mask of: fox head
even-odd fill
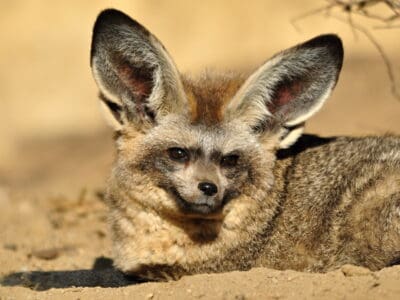
[[[205,76],[198,80],[189,80],[181,75],[163,45],[147,29],[121,12],[114,10],[105,10],[99,16],[94,27],[91,54],[91,66],[95,80],[100,90],[100,100],[112,125],[116,129],[117,157],[111,178],[116,188],[142,206],[175,215],[210,217],[222,211],[228,204],[246,193],[251,197],[255,190],[250,187],[267,190],[273,183],[273,169],[276,151],[281,148],[286,148],[293,144],[301,134],[305,121],[320,109],[336,84],[343,60],[343,52],[341,40],[336,35],[322,35],[275,55],[248,77],[232,75],[218,76]]]

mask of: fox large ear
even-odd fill
[[[172,113],[183,113],[187,107],[180,76],[174,63],[161,43],[144,27],[120,11],[109,9],[100,13],[94,26],[91,50],[91,65],[94,78],[100,90],[100,100],[108,112],[111,122],[117,130],[121,128],[128,123],[133,124],[142,129],[153,125],[166,115]]]
[[[304,43],[277,54],[263,65],[247,79],[227,107],[225,115],[228,120],[240,120],[253,131],[262,132],[278,128],[281,139],[280,147],[285,148],[294,143],[301,134],[304,122],[321,108],[324,102],[329,96],[337,81],[343,61],[343,50],[340,38],[334,35],[321,35]]]

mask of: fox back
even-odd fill
[[[322,35],[275,55],[251,74],[207,74],[195,79],[181,75],[163,45],[144,27],[118,10],[105,10],[99,16],[94,27],[91,56],[93,74],[100,90],[100,100],[108,119],[116,131],[117,155],[108,184],[106,199],[109,206],[115,265],[124,272],[145,279],[175,279],[187,274],[244,270],[257,266],[313,271],[325,271],[350,263],[377,269],[390,265],[400,258],[400,138],[392,136],[357,138],[321,138],[302,134],[305,121],[318,111],[331,93],[338,79],[343,59],[342,43],[336,35]]]

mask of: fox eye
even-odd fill
[[[181,148],[175,147],[168,149],[168,153],[170,158],[175,161],[184,163],[185,162],[189,161],[189,154],[187,150]]]
[[[230,154],[232,155],[223,156],[220,163],[222,167],[230,168],[231,167],[235,167],[237,165],[239,157],[239,155],[234,154]]]

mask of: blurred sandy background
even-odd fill
[[[334,94],[322,111],[308,123],[308,131],[324,135],[341,134],[358,134],[394,132],[400,133],[400,102],[391,95],[389,79],[383,63],[373,45],[360,32],[356,38],[349,26],[322,13],[307,17],[296,23],[301,31],[296,30],[289,20],[306,12],[325,5],[325,1],[320,0],[284,1],[211,1],[158,1],[154,0],[110,1],[77,1],[23,0],[7,1],[1,0],[0,5],[0,137],[0,187],[4,190],[48,190],[53,193],[74,192],[84,187],[98,187],[102,185],[112,157],[111,131],[107,128],[98,108],[97,90],[91,75],[89,64],[89,52],[92,26],[97,14],[104,8],[113,7],[122,10],[142,23],[160,38],[171,54],[182,72],[198,72],[205,68],[220,69],[235,69],[256,66],[278,51],[319,34],[330,32],[338,33],[344,39],[346,58],[341,78]],[[400,45],[399,29],[371,31],[391,60],[399,86]],[[368,28],[381,23],[366,21],[363,17],[353,19]]]

